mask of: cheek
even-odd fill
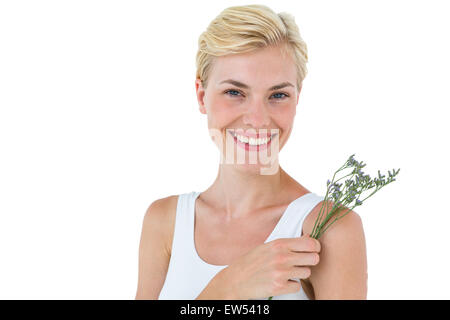
[[[220,99],[216,99],[211,101],[208,110],[208,117],[210,125],[214,127],[221,128],[229,124],[236,119],[238,110],[229,105]]]
[[[292,127],[294,120],[296,112],[296,108],[288,105],[286,106],[281,106],[277,108],[271,109],[273,110],[271,114],[272,119],[276,122],[278,126],[284,130],[287,130]]]

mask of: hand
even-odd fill
[[[296,292],[300,290],[301,284],[294,280],[289,280],[294,278],[305,279],[309,277],[311,273],[309,266],[313,266],[319,263],[320,242],[308,236],[307,234],[299,238],[283,238],[277,239],[259,246],[250,251],[221,271],[224,285],[228,286],[233,296],[239,299],[257,299]]]

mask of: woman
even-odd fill
[[[278,152],[286,144],[292,130],[303,79],[306,75],[307,50],[293,17],[285,13],[276,14],[265,5],[233,6],[223,11],[200,37],[197,58],[196,92],[200,112],[206,115],[211,136],[223,156],[214,184],[202,192],[192,192],[156,200],[149,206],[144,219],[140,245],[138,286],[136,299],[266,299],[271,296],[275,299],[367,299],[367,269],[364,233],[360,217],[353,210],[327,230],[319,241],[309,237],[322,205],[332,206],[332,202],[311,192],[287,174],[278,163]]]

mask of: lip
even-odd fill
[[[244,143],[240,141],[230,132],[230,134],[236,144],[247,151],[259,151],[266,150],[270,145],[272,141],[272,139],[278,135],[278,133],[271,135],[271,139],[266,144],[262,145],[251,145],[248,143]]]

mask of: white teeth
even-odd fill
[[[242,142],[244,143],[248,143],[249,141],[249,139],[248,138],[243,136],[237,135],[237,139]]]
[[[245,136],[242,136],[233,132],[233,134],[240,142],[249,144],[250,145],[260,145],[267,144],[269,140],[270,142],[271,137],[260,138],[256,139],[251,137],[249,138]]]

